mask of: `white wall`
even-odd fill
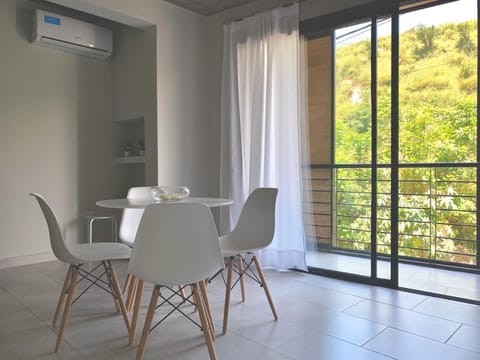
[[[40,254],[31,261],[49,258],[50,250],[47,229],[38,207],[28,195],[31,190],[44,194],[54,207],[61,222],[69,226],[68,234],[75,242],[79,223],[85,211],[95,209],[95,201],[118,193],[118,189],[114,189],[116,169],[113,160],[112,68],[110,62],[102,62],[55,50],[33,46],[27,40],[30,29],[32,8],[42,5],[24,0],[1,0],[0,5],[0,41],[5,51],[0,52],[0,156],[0,186],[2,193],[0,208],[0,267],[28,262],[28,256]],[[59,5],[71,3],[70,7],[137,26],[153,26],[157,33],[147,32],[147,39],[155,39],[156,43],[153,70],[148,76],[157,77],[146,85],[157,87],[152,91],[145,91],[147,97],[154,93],[154,110],[149,109],[147,116],[152,118],[159,128],[147,127],[147,137],[154,137],[158,145],[158,180],[161,184],[186,184],[194,195],[205,195],[208,190],[208,77],[208,47],[207,20],[203,17],[156,0],[128,1],[103,1],[59,1]],[[146,174],[146,181],[150,182],[157,178],[156,174]],[[132,95],[137,94],[136,89],[132,88]],[[24,260],[15,261],[16,256]]]
[[[47,257],[50,249],[46,225],[38,206],[27,193],[32,192],[42,193],[54,207],[59,217],[69,228],[68,234],[72,242],[76,240],[78,220],[85,209],[93,209],[98,184],[111,183],[111,139],[108,135],[111,131],[111,75],[109,63],[95,60],[52,49],[31,45],[28,39],[31,28],[31,17],[33,13],[28,2],[17,0],[2,0],[0,4],[0,41],[2,48],[0,55],[0,189],[0,260],[39,253]]]
[[[148,24],[156,26],[157,90],[157,135],[158,157],[158,183],[163,184],[182,184],[189,187],[193,196],[207,195],[209,187],[209,127],[208,102],[210,97],[209,76],[209,39],[207,18],[163,2],[159,0],[52,0],[54,2],[83,11],[97,14],[110,19],[135,24]]]

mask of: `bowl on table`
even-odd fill
[[[184,186],[154,186],[150,188],[150,193],[153,199],[158,202],[169,202],[178,201],[186,198],[189,196],[190,192],[188,188]]]

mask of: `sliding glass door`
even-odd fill
[[[340,272],[368,281],[374,281],[378,278],[390,280],[390,169],[390,85],[391,79],[389,21],[385,18],[378,20],[374,18],[339,28],[307,40],[308,68],[308,112],[310,136],[310,163],[305,173],[311,176],[311,186],[313,216],[306,216],[306,226],[308,237],[307,263],[313,269]],[[382,47],[381,56],[372,57],[377,51],[379,42]],[[382,100],[382,110],[378,111],[377,96]],[[377,82],[380,77],[383,87],[371,86]],[[378,167],[379,155],[386,166]],[[379,260],[378,251],[387,256]],[[382,39],[378,33],[379,29],[383,30]]]
[[[399,41],[399,187],[398,251],[400,258],[406,260],[404,265],[399,267],[399,286],[476,300],[480,300],[480,287],[478,276],[451,270],[478,270],[477,200],[478,144],[477,124],[478,54],[477,0],[461,0],[418,9],[411,9],[399,15],[400,34]],[[432,265],[420,267],[415,265]]]
[[[332,26],[307,37],[308,99],[308,117],[310,132],[310,161],[305,166],[305,182],[310,206],[306,206],[305,227],[307,235],[307,264],[312,272],[330,273],[352,279],[479,301],[480,287],[477,279],[479,270],[478,211],[477,204],[479,197],[477,178],[479,173],[478,114],[478,49],[477,0],[460,0],[454,2],[434,1],[411,3],[396,9],[377,11],[370,9],[372,16],[349,21],[347,25]]]

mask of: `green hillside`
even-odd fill
[[[401,164],[426,164],[422,167],[399,169],[399,255],[472,264],[476,263],[476,199],[477,183],[475,167],[430,167],[429,163],[476,163],[477,110],[477,21],[432,27],[419,26],[400,34],[399,103],[399,159]],[[336,49],[335,72],[335,164],[370,164],[372,150],[370,41],[361,41]],[[369,251],[371,230],[370,217],[371,194],[369,188],[371,173],[369,169],[346,168],[337,170],[336,192],[337,222],[336,247]],[[378,39],[378,95],[378,126],[377,139],[378,163],[388,165],[391,161],[391,89],[391,60],[390,37]],[[387,166],[378,171],[377,224],[378,253],[390,253],[390,202],[391,204],[390,173]]]
[[[462,23],[431,27],[420,26],[400,34],[400,97],[400,162],[412,163],[421,162],[473,162],[476,158],[476,129],[477,45],[476,20]],[[370,41],[362,41],[354,44],[338,48],[336,54],[336,102],[335,106],[336,130],[336,163],[370,163],[371,113],[370,84]],[[378,85],[379,163],[390,163],[390,88],[391,70],[390,37],[378,39]]]

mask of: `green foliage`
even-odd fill
[[[476,163],[477,113],[477,20],[456,24],[451,23],[436,27],[420,25],[400,35],[399,102],[399,158],[401,163]],[[400,255],[474,264],[476,251],[476,168],[432,168],[428,166],[420,168],[401,169],[399,189],[399,237]],[[370,164],[372,150],[370,41],[361,41],[336,49],[335,76],[335,164]],[[370,237],[371,171],[367,169],[343,169],[337,173],[336,203],[337,221],[336,246],[370,252]],[[379,164],[389,164],[391,160],[391,37],[378,38],[377,127],[377,152]],[[378,178],[377,218],[378,252],[390,253],[390,174],[388,169],[379,169]]]
[[[415,46],[415,54],[417,55],[417,59],[426,57],[434,51],[435,49],[434,41],[436,33],[434,26],[427,27],[423,25],[419,25],[419,26],[415,28],[414,33],[417,39]]]

